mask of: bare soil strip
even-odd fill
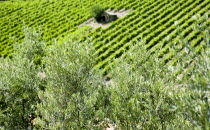
[[[106,23],[99,23],[94,20],[94,18],[90,18],[90,19],[83,23],[78,26],[81,27],[85,25],[91,26],[91,27],[95,29],[95,28],[99,28],[100,27],[104,28],[108,27],[111,23],[112,22]],[[107,10],[106,12],[113,15],[117,15],[118,18],[122,18],[128,14],[128,13],[132,11],[133,10],[125,10],[123,9],[118,11],[114,10]]]

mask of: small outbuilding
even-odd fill
[[[117,20],[117,15],[113,13],[109,12],[105,12],[101,14],[99,20],[100,18],[100,22],[109,22]]]

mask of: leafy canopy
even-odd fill
[[[93,6],[90,12],[90,15],[96,19],[97,21],[99,19],[101,14],[104,13],[105,9],[106,8],[104,8],[99,5],[94,5],[96,6]]]

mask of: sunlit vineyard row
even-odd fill
[[[95,54],[98,55],[96,68],[104,69],[104,71],[109,70],[109,63],[126,52],[131,45],[144,41],[148,50],[158,54],[158,56],[162,58],[167,62],[169,61],[176,62],[176,54],[180,53],[184,53],[181,40],[183,36],[191,46],[193,46],[198,52],[202,46],[203,37],[201,37],[202,32],[197,31],[193,29],[193,24],[202,25],[203,30],[210,29],[210,21],[208,17],[210,13],[210,0],[128,0],[97,0],[93,2],[89,0],[63,0],[57,1],[51,0],[41,0],[43,1],[11,2],[2,2],[0,8],[0,55],[5,57],[12,52],[14,42],[22,42],[24,38],[24,26],[32,27],[41,32],[41,37],[39,40],[49,43],[53,42],[56,39],[61,40],[70,34],[80,32],[78,26],[90,18],[89,10],[95,5],[100,5],[107,9],[114,10],[132,10],[129,14],[124,17],[112,22],[110,26],[104,29],[100,28],[92,29],[87,28],[88,32],[84,35],[79,35],[80,41],[90,40],[90,37],[94,43],[94,47],[96,51]],[[179,46],[175,53],[168,48],[175,45]],[[195,20],[200,16],[204,18],[199,21]]]
[[[172,59],[173,61],[176,60],[175,56],[168,48],[174,45],[181,47],[174,54],[183,53],[182,48],[183,50],[180,40],[182,35],[196,50],[199,51],[202,46],[201,44],[203,39],[200,34],[204,32],[199,32],[193,29],[193,24],[203,25],[203,30],[210,29],[210,21],[208,17],[210,8],[210,1],[206,0],[174,0],[170,1],[164,0],[159,0],[152,3],[148,3],[142,2],[143,3],[136,2],[138,3],[134,4],[139,6],[133,6],[133,12],[126,16],[126,17],[115,22],[107,29],[97,29],[91,33],[90,33],[88,37],[92,36],[95,42],[96,54],[98,54],[98,68],[105,68],[105,72],[109,68],[108,64],[114,59],[122,55],[128,49],[130,45],[134,44],[138,41],[143,40],[145,43],[147,48],[155,52],[167,62]],[[197,17],[203,17],[202,20],[195,22]],[[140,4],[141,6],[137,5]],[[155,51],[158,50],[158,52]]]
[[[49,43],[55,39],[61,39],[68,34],[73,32],[78,29],[78,26],[85,21],[90,18],[89,10],[95,5],[100,5],[106,8],[115,9],[119,9],[133,2],[125,0],[121,1],[115,0],[97,0],[93,2],[88,0],[82,1],[84,0],[67,0],[69,1],[63,0],[58,1],[52,0],[34,0],[36,1],[16,2],[4,1],[0,3],[0,55],[5,57],[12,52],[14,42],[22,42],[24,38],[24,27],[32,27],[38,30],[42,33],[42,37],[39,39]]]

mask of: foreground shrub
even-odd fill
[[[100,77],[95,79],[95,73],[93,73],[93,67],[95,64],[95,57],[93,54],[93,50],[90,49],[90,44],[85,44],[85,46],[79,43],[69,41],[60,45],[56,43],[49,47],[47,51],[47,55],[44,59],[46,68],[45,66],[44,72],[46,75],[45,79],[47,83],[45,87],[45,91],[40,91],[38,96],[42,99],[42,103],[38,105],[38,109],[37,114],[42,115],[42,118],[37,118],[34,123],[35,123],[37,127],[44,127],[52,129],[59,129],[64,128],[62,129],[73,128],[81,128],[85,126],[92,117],[92,111],[89,106],[85,104],[86,99],[84,98],[87,96],[91,96],[91,92],[97,87],[97,83]]]
[[[183,67],[184,63],[179,63],[175,66],[167,66],[160,60],[154,56],[151,56],[147,51],[140,49],[143,46],[140,46],[137,51],[133,50],[124,59],[120,60],[116,67],[114,67],[110,73],[112,79],[104,91],[109,95],[107,98],[108,102],[108,106],[106,106],[108,110],[104,111],[105,118],[110,119],[118,128],[139,129],[189,129],[193,128],[202,129],[208,129],[210,121],[209,120],[209,85],[210,81],[209,50],[196,57],[194,68],[189,70],[185,73],[187,69]],[[183,57],[186,61],[192,58],[190,55],[187,57]],[[181,74],[177,74],[177,72],[184,72]]]
[[[1,58],[0,61],[0,103],[0,126],[4,126],[7,129],[25,129],[33,127],[32,122],[31,122],[35,117],[36,104],[39,103],[38,90],[41,85],[41,81],[38,75],[39,71],[40,73],[42,68],[37,66],[41,64],[41,58],[44,54],[44,44],[37,40],[39,34],[30,30],[26,29],[25,28],[26,34],[25,42],[21,44],[16,44],[14,52],[11,59],[5,59]]]
[[[97,73],[91,69],[95,65],[94,57],[89,49],[83,47],[85,46],[72,43],[59,45],[54,45],[53,51],[48,51],[50,57],[46,57],[46,66],[45,70],[47,83],[45,90],[40,92],[39,96],[43,103],[38,105],[37,114],[42,115],[42,118],[35,118],[34,123],[37,128],[64,129],[72,128],[73,129],[101,129],[111,127],[121,129],[192,129],[208,129],[209,123],[209,79],[210,81],[209,60],[210,55],[208,47],[199,55],[193,52],[182,56],[182,60],[174,66],[168,66],[154,54],[153,55],[142,46],[133,48],[124,58],[119,59],[109,73],[106,81]],[[191,61],[194,58],[193,70],[186,66],[185,62]]]
[[[36,39],[39,35],[34,32],[26,37],[26,42],[16,49],[12,59],[0,59],[0,95],[0,118],[0,127],[4,129],[102,129],[106,128],[127,129],[209,129],[210,106],[209,92],[210,80],[210,65],[209,30],[203,30],[203,46],[200,55],[189,45],[185,39],[181,39],[179,43],[183,45],[185,52],[177,56],[177,63],[174,65],[166,64],[155,54],[145,49],[145,45],[141,42],[136,46],[131,48],[124,57],[118,59],[105,79],[102,75],[99,70],[94,69],[96,56],[92,48],[92,44],[88,43],[81,44],[71,40],[61,44],[54,43],[46,48],[44,44]],[[178,48],[169,48],[175,52]]]

